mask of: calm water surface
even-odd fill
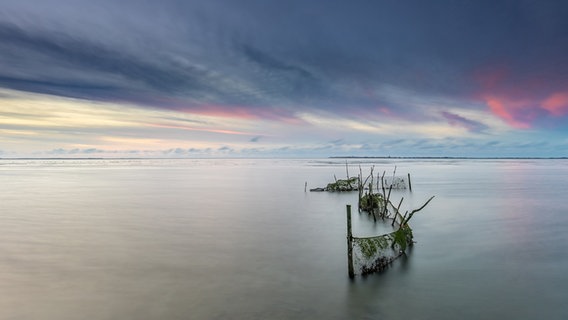
[[[565,193],[568,188],[568,160],[352,160],[350,170],[355,175],[360,161],[364,171],[374,164],[377,171],[411,173],[414,192],[396,192],[395,198],[405,197],[406,209],[418,207],[433,194],[437,198],[411,221],[417,243],[408,254],[384,273],[350,281],[347,276],[345,204],[356,206],[356,193],[304,193],[304,182],[310,187],[323,186],[336,177],[345,177],[345,160],[0,160],[0,319],[499,319],[565,319],[568,314],[568,206]],[[362,237],[381,233],[366,215],[354,214],[354,234]]]

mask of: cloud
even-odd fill
[[[129,1],[46,0],[32,4],[26,1],[4,0],[0,16],[0,97],[4,106],[14,99],[15,92],[40,93],[45,105],[31,109],[10,107],[0,110],[1,131],[10,137],[9,147],[17,148],[24,138],[37,143],[55,139],[52,147],[131,150],[148,142],[148,149],[200,149],[210,142],[213,151],[230,143],[237,150],[276,150],[297,144],[325,143],[313,148],[328,150],[332,140],[342,137],[343,141],[334,146],[344,151],[373,147],[388,140],[443,139],[449,137],[467,139],[479,132],[478,139],[509,132],[539,132],[562,131],[568,119],[568,62],[568,46],[564,31],[568,29],[568,3],[548,1],[538,2],[525,1],[489,3],[480,0],[467,3],[408,1],[303,1],[267,2],[254,0],[241,3],[227,0],[211,1]],[[65,104],[66,115],[58,110],[46,96],[71,98]]]
[[[256,63],[261,67],[265,69],[276,71],[277,70],[286,73],[290,74],[297,80],[305,79],[312,81],[316,79],[311,73],[304,69],[304,68],[287,63],[269,55],[249,45],[244,45],[242,50],[245,56],[252,61]]]
[[[472,120],[468,119],[456,114],[444,111],[443,110],[442,116],[447,119],[448,123],[453,126],[463,127],[467,130],[472,132],[479,133],[484,132],[489,127],[482,123]]]
[[[568,113],[568,94],[565,89],[568,84],[568,78],[559,78],[557,73],[564,72],[560,70],[555,73],[550,73],[550,70],[536,71],[531,75],[525,75],[524,71],[516,70],[506,64],[496,66],[488,66],[477,71],[473,77],[475,79],[478,92],[473,95],[485,104],[492,113],[502,119],[514,128],[527,129],[537,126],[548,126],[551,122],[561,123],[567,120],[563,117]]]
[[[553,116],[557,116],[557,117],[566,115],[568,112],[568,92],[559,92],[551,95],[544,100],[541,104],[542,108],[550,112]]]
[[[47,154],[52,155],[77,155],[84,154],[82,155],[97,154],[109,154],[116,153],[116,151],[107,150],[103,150],[95,148],[91,148],[81,149],[77,148],[71,149],[58,148],[47,152]]]

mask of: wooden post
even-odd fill
[[[388,212],[388,205],[390,202],[390,197],[393,185],[391,182],[391,185],[389,187],[389,192],[387,197],[384,203],[385,203],[384,207],[383,218],[383,220],[386,215],[387,217]]]
[[[412,191],[411,182],[410,177],[410,173],[408,173],[408,179],[409,191]]]
[[[347,213],[347,242],[348,250],[347,248],[348,266],[348,273],[350,278],[352,279],[354,278],[353,259],[353,246],[352,242],[353,238],[352,235],[351,214],[351,205],[346,205]]]

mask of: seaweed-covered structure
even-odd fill
[[[370,175],[363,180],[362,172],[361,171],[361,167],[359,167],[360,174],[356,177],[350,177],[349,175],[348,164],[346,163],[347,179],[337,179],[334,174],[334,181],[336,182],[328,183],[326,187],[319,187],[310,189],[311,192],[338,192],[359,191],[361,197],[363,191],[368,189],[371,194],[373,192],[374,178],[373,172],[374,168],[372,166]],[[375,189],[383,188],[383,190],[387,189],[392,190],[402,190],[407,189],[411,190],[410,173],[406,177],[396,176],[396,166],[392,176],[385,176],[386,171],[382,175],[377,175],[376,180],[376,185]]]
[[[323,192],[323,191],[336,192],[357,191],[360,185],[358,176],[345,179],[336,179],[336,181],[332,183],[329,183],[326,187],[322,188],[318,188],[310,189],[310,191]]]
[[[352,242],[355,258],[355,262],[361,275],[366,275],[375,272],[381,271],[387,268],[394,260],[403,255],[407,247],[411,246],[413,243],[412,229],[408,226],[400,228],[393,232],[374,237],[354,237]]]
[[[381,271],[388,267],[394,260],[403,255],[408,247],[414,245],[412,229],[408,223],[415,213],[423,209],[434,197],[427,200],[420,208],[408,211],[403,214],[400,211],[404,198],[400,199],[396,205],[392,202],[391,195],[393,190],[412,190],[410,174],[401,177],[396,175],[396,166],[391,176],[387,176],[385,171],[381,174],[374,175],[374,167],[372,167],[368,176],[364,178],[360,166],[358,177],[349,177],[349,169],[346,162],[347,179],[338,179],[334,176],[335,182],[329,184],[323,188],[310,189],[310,191],[346,192],[351,191],[358,191],[358,212],[364,212],[373,217],[375,224],[379,219],[384,223],[390,224],[394,231],[384,234],[371,237],[356,237],[352,235],[351,224],[351,206],[347,204],[347,230],[349,275],[352,279],[357,274],[366,275],[374,272]]]
[[[356,272],[355,265],[357,266],[357,273],[363,275],[384,270],[395,260],[404,254],[407,248],[414,244],[412,229],[408,223],[415,213],[423,209],[434,197],[427,200],[420,208],[410,211],[406,211],[403,216],[399,211],[401,200],[398,207],[395,207],[380,194],[370,194],[367,199],[378,199],[380,208],[385,208],[383,212],[389,212],[382,215],[382,220],[386,222],[392,219],[391,226],[395,229],[392,232],[372,237],[353,237],[351,227],[351,206],[347,205],[347,224],[348,228],[347,232],[349,276],[353,278]],[[393,210],[391,218],[391,210]]]

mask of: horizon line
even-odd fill
[[[192,159],[197,160],[220,159],[411,159],[426,160],[430,159],[449,160],[534,160],[566,160],[568,157],[537,157],[505,156],[501,157],[497,156],[489,157],[448,156],[329,156],[327,157],[12,157],[0,157],[0,160],[177,160]]]

